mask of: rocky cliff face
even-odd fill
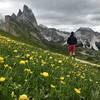
[[[38,27],[38,25],[35,17],[31,9],[29,8],[25,5],[24,4],[23,11],[19,10],[18,14],[16,15],[13,13],[10,17],[9,15],[5,16],[5,21],[3,29],[7,32],[11,33],[13,35],[19,37],[17,36],[22,36],[29,39],[33,38],[33,37],[38,39],[38,36],[37,36],[39,32]]]
[[[49,44],[57,46],[60,45],[58,46],[63,46],[61,45],[65,42],[68,35],[63,32],[53,28],[49,28],[43,25],[39,25],[40,35],[41,40],[46,43]]]
[[[91,49],[91,48],[95,50],[99,50],[99,46],[96,44],[100,43],[100,33],[98,33],[89,28],[81,28],[83,27],[79,28],[76,32],[76,35],[78,39],[78,42],[82,43],[83,47],[86,48],[84,47],[89,48]]]

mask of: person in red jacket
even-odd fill
[[[71,32],[71,34],[68,38],[67,41],[68,47],[68,51],[70,55],[75,57],[75,53],[76,49],[77,39],[74,35],[74,32]]]

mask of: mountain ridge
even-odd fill
[[[65,32],[58,30],[54,28],[48,28],[47,26],[43,25],[38,25],[38,24],[33,12],[32,11],[28,6],[24,5],[23,7],[23,11],[22,12],[19,8],[19,10],[17,14],[17,15],[13,13],[10,17],[10,15],[5,16],[5,23],[2,23],[0,28],[9,33],[10,33],[16,37],[22,37],[26,38],[26,39],[34,42],[34,39],[43,43],[43,44],[52,46],[58,48],[65,47],[66,44],[67,46],[67,41],[66,43],[68,36],[69,38],[70,33],[69,32]],[[100,35],[99,33],[94,31],[90,28],[86,27],[81,27],[75,32],[76,34],[77,39],[78,37],[78,45],[85,48],[93,49],[98,51],[99,49],[100,51]]]

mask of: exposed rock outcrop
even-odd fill
[[[76,35],[78,39],[79,42],[81,42],[84,48],[88,48],[96,50],[99,50],[98,46],[95,44],[100,42],[100,33],[98,33],[94,31],[90,28],[85,27],[87,28],[82,27],[80,28],[76,31]]]
[[[65,42],[68,35],[64,33],[63,32],[58,30],[54,28],[49,28],[43,25],[39,25],[40,32],[40,36],[41,40],[47,44],[49,44],[57,46],[63,46],[61,45]]]
[[[13,35],[19,37],[17,36],[22,36],[26,38],[30,39],[34,38],[39,39],[38,36],[39,30],[38,29],[38,25],[35,17],[32,11],[28,6],[24,5],[23,10],[22,12],[19,8],[19,11],[17,15],[16,15],[13,13],[10,17],[9,15],[5,16],[5,25],[4,23],[5,27],[3,29],[7,32],[11,33]]]

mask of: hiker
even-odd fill
[[[75,53],[76,49],[77,39],[74,35],[74,32],[71,32],[71,34],[68,38],[67,40],[68,48],[68,52],[70,55],[71,56],[75,57]]]

